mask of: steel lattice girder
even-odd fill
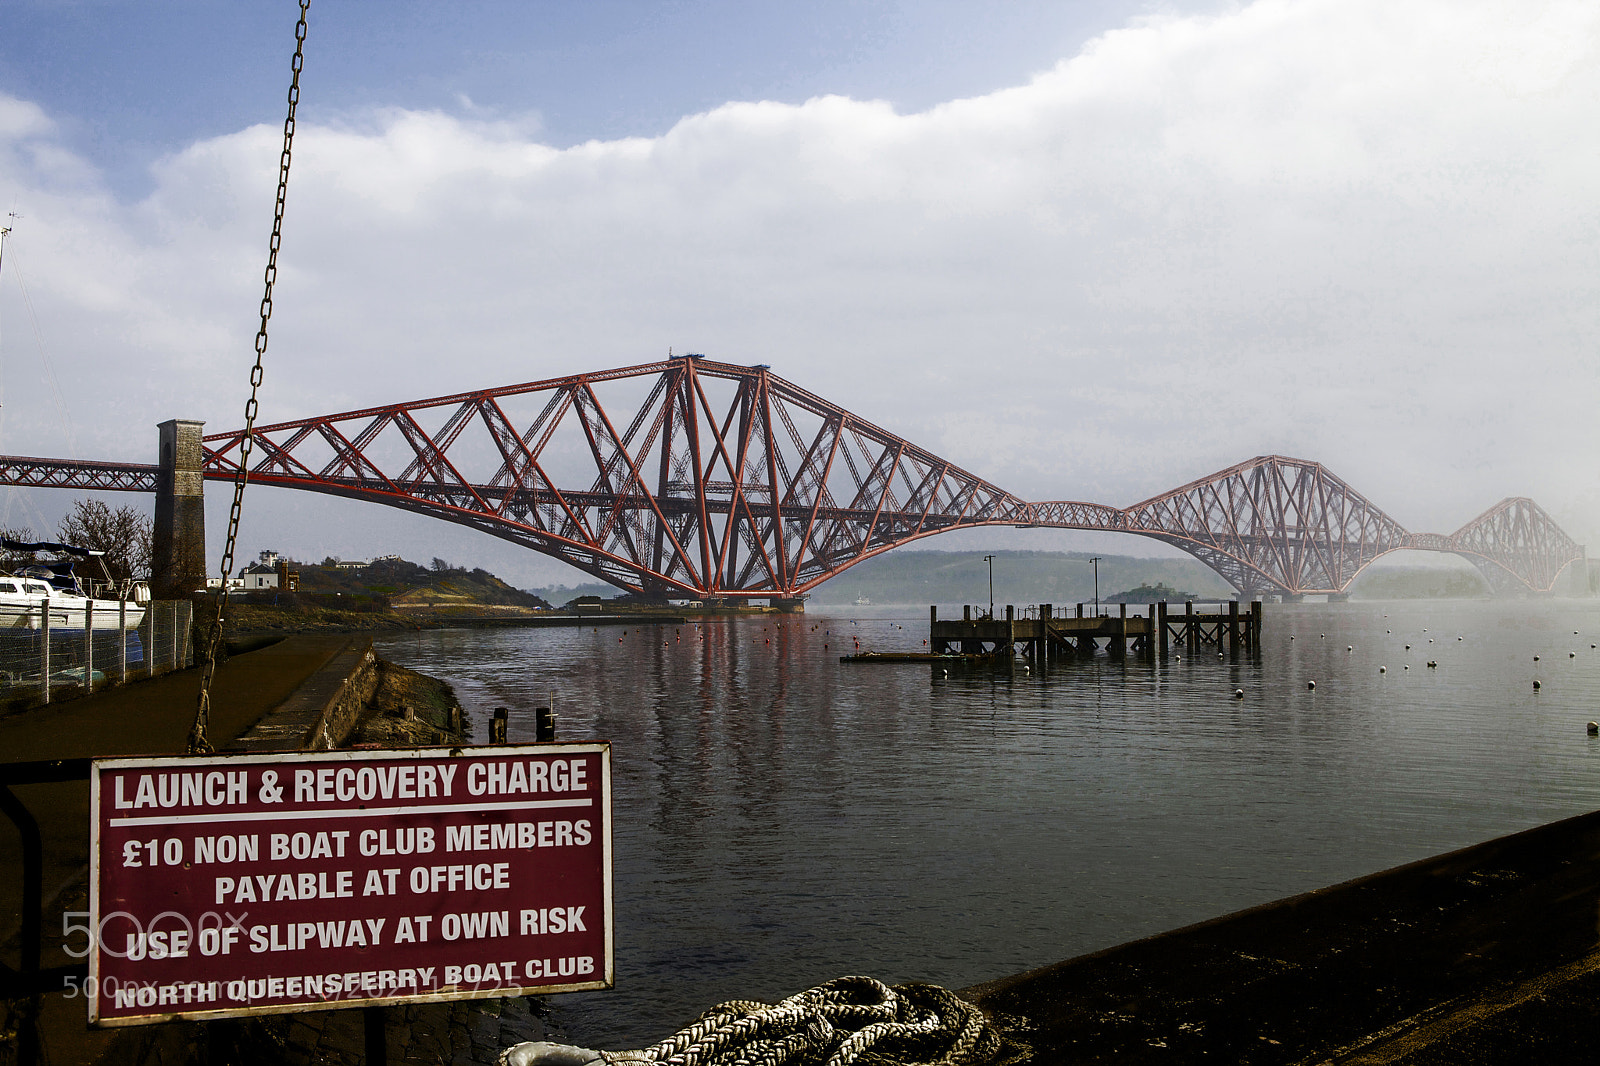
[[[798,596],[847,566],[912,539],[964,526],[1015,523],[1025,516],[1026,503],[965,471],[761,369],[680,357],[669,361],[258,427],[251,481],[382,502],[461,523],[546,552],[622,587],[653,594],[703,597]],[[236,469],[243,432],[207,436],[207,477],[231,476]],[[603,399],[607,385],[633,385],[626,395]],[[519,419],[506,410],[514,402],[530,409]]]
[[[1279,456],[1257,457],[1126,509],[1126,531],[1154,537],[1196,555],[1241,590],[1276,590],[1291,594],[1343,591],[1359,571],[1382,554],[1406,545],[1408,534],[1401,525],[1317,463]]]
[[[1257,457],[1125,509],[1078,501],[1026,502],[767,372],[692,357],[258,427],[251,481],[387,504],[465,525],[555,556],[618,586],[651,594],[702,597],[798,596],[855,563],[913,539],[975,525],[1041,526],[1122,532],[1159,539],[1196,556],[1241,591],[1341,592],[1372,559],[1399,548],[1457,552],[1475,563],[1497,591],[1546,590],[1583,550],[1526,497],[1504,500],[1450,536],[1410,533],[1318,463],[1279,456]],[[156,466],[0,456],[0,485],[154,492]],[[234,479],[243,432],[208,436],[205,477]]]
[[[156,488],[157,466],[153,465],[49,459],[13,456],[0,456],[0,484],[16,486],[83,489],[92,490],[153,492]]]
[[[1562,571],[1571,563],[1583,558],[1583,549],[1555,523],[1545,511],[1529,498],[1514,497],[1501,500],[1448,538],[1449,550],[1465,557],[1474,563],[1496,592],[1516,591],[1518,585],[1539,592],[1551,591]]]

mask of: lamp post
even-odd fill
[[[993,621],[994,613],[993,576],[993,565],[994,555],[990,554],[984,557],[989,567],[989,620]]]
[[[1094,586],[1095,608],[1095,616],[1099,618],[1100,608],[1098,589],[1098,563],[1101,558],[1097,556],[1090,558],[1094,568]]]

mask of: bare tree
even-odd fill
[[[79,499],[60,523],[56,534],[62,543],[105,552],[104,561],[111,577],[118,581],[133,577],[149,577],[153,556],[153,523],[151,517],[127,505],[114,509],[99,500]]]
[[[9,572],[19,567],[34,562],[35,558],[33,552],[21,552],[6,548],[0,547],[0,569]],[[36,539],[30,526],[12,528],[0,528],[0,539],[18,543],[34,543]]]

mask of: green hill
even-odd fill
[[[988,604],[989,596],[989,567],[982,552],[911,551],[902,549],[860,563],[815,590],[811,600],[818,605],[847,605],[861,595],[876,604]],[[1093,602],[1095,591],[1093,553],[1030,551],[993,552],[994,603],[1024,605],[1045,602],[1061,605]],[[1159,584],[1192,592],[1200,599],[1231,597],[1231,587],[1212,571],[1191,559],[1162,559],[1101,555],[1098,567],[1101,602],[1114,602],[1114,594]]]
[[[548,609],[550,605],[538,596],[516,589],[482,568],[453,567],[436,559],[434,567],[426,567],[398,558],[388,558],[353,567],[330,559],[320,564],[289,563],[291,569],[298,569],[300,577],[298,597],[302,601],[325,607],[347,607],[371,604],[373,609],[480,606],[496,606]]]

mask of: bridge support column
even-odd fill
[[[1327,594],[1327,602],[1332,603],[1338,603],[1349,602],[1350,598],[1350,593],[1346,592],[1335,592]]]
[[[794,614],[804,612],[805,597],[796,597],[788,598],[772,597],[769,604],[780,613]]]
[[[202,421],[174,419],[158,424],[159,444],[153,536],[152,595],[158,599],[185,599],[206,584]]]

